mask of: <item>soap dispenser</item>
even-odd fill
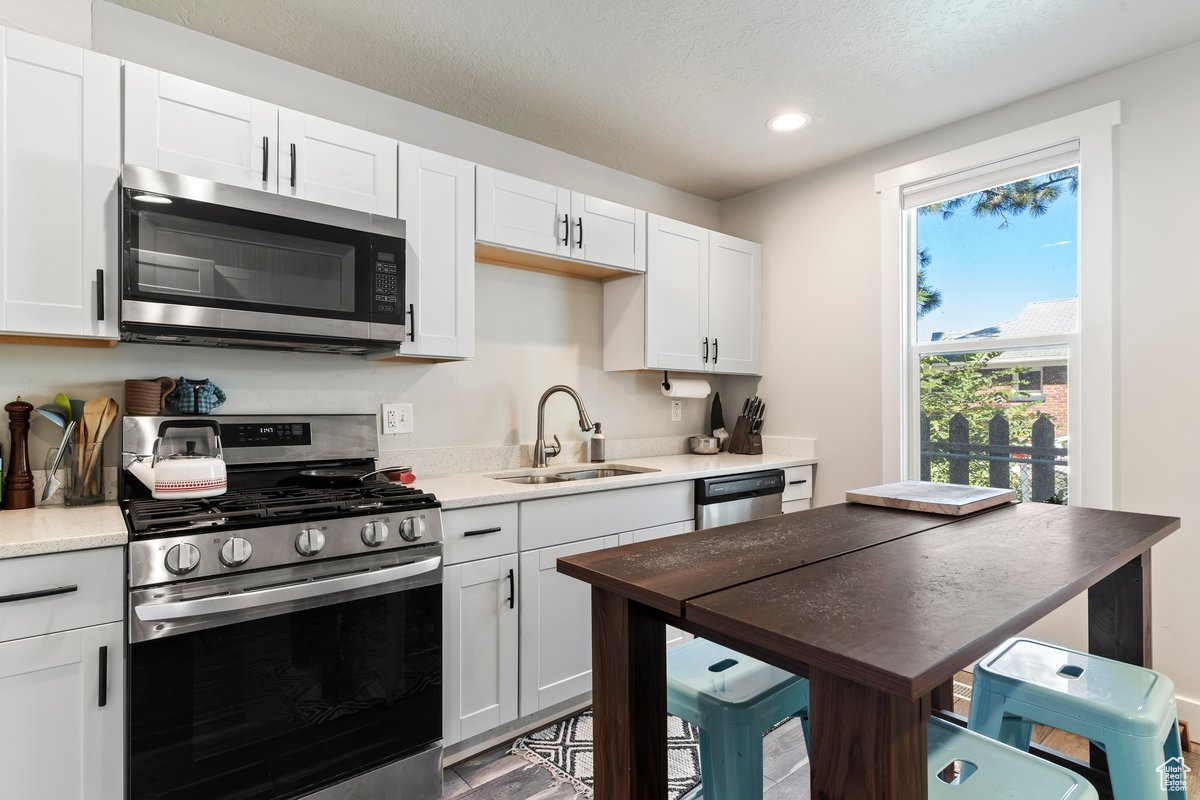
[[[594,463],[601,463],[605,461],[605,438],[601,430],[601,422],[595,422],[589,446],[590,456],[590,461]]]

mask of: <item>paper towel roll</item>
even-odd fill
[[[707,397],[711,392],[710,384],[706,380],[688,379],[680,379],[672,377],[670,381],[670,389],[660,385],[663,395],[671,398],[694,399]]]

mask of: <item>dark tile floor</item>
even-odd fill
[[[566,784],[555,787],[549,772],[530,765],[523,757],[507,754],[510,746],[506,744],[449,767],[444,771],[444,800],[572,800],[576,792]],[[799,721],[793,719],[764,738],[764,800],[809,800],[809,766]],[[1088,747],[1086,740],[1054,729],[1037,726],[1034,733],[1034,741],[1076,758],[1087,759]],[[1192,770],[1188,777],[1188,797],[1200,800],[1200,752],[1185,753],[1185,761]],[[969,708],[969,701],[956,697],[955,712],[965,715]],[[964,671],[956,679],[969,686],[972,676]]]

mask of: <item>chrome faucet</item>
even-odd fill
[[[583,400],[577,391],[567,385],[555,385],[546,390],[541,397],[538,405],[537,420],[537,439],[534,446],[533,460],[535,468],[546,467],[548,458],[556,457],[561,451],[561,443],[557,435],[554,435],[554,445],[547,445],[544,436],[544,408],[549,397],[554,394],[560,392],[570,395],[575,402],[579,415],[579,423],[581,431],[590,432],[593,428],[593,424],[584,406]]]

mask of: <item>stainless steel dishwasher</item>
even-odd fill
[[[695,522],[697,530],[732,524],[774,515],[782,515],[782,496],[785,485],[785,474],[782,469],[760,471],[698,479],[695,483]]]

